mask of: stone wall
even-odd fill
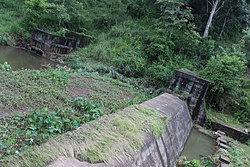
[[[174,166],[176,160],[181,153],[188,138],[192,128],[192,120],[187,106],[185,102],[174,96],[169,94],[164,94],[151,100],[144,102],[143,105],[152,108],[161,114],[168,118],[166,125],[166,129],[164,133],[157,139],[153,138],[151,135],[145,136],[144,144],[142,148],[138,151],[134,158],[133,162],[126,162],[119,160],[120,163],[108,164],[101,163],[99,164],[90,164],[86,162],[81,162],[75,159],[68,159],[64,157],[60,157],[57,161],[48,166],[51,167],[88,167],[150,167],[170,167]]]

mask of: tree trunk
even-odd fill
[[[217,8],[218,4],[220,0],[215,0],[215,2],[213,4],[212,9],[210,13],[209,19],[208,19],[207,23],[203,36],[203,38],[207,37],[209,33],[209,29],[211,25],[212,21],[213,18]]]
[[[233,7],[230,7],[227,12],[226,17],[225,17],[223,25],[218,39],[221,40],[224,30],[225,27],[228,21],[228,17],[230,12],[232,8]]]

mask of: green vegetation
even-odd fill
[[[22,153],[18,156],[14,156],[6,165],[11,166],[20,167],[43,166],[63,155],[69,157],[73,157],[80,160],[86,160],[90,162],[106,162],[116,158],[117,157],[122,157],[126,159],[131,159],[133,155],[143,143],[143,138],[145,133],[151,134],[153,136],[158,137],[163,131],[165,127],[166,118],[161,116],[153,110],[142,105],[139,105],[128,108],[126,111],[122,111],[117,114],[102,117],[96,122],[92,124],[87,124],[75,131],[64,134],[53,139],[41,146],[34,146],[31,151]],[[110,147],[115,145],[117,147]]]
[[[229,143],[233,146],[226,151],[221,149],[217,151],[216,156],[220,155],[224,155],[229,157],[231,163],[230,164],[231,166],[248,167],[249,165],[250,159],[249,155],[250,153],[250,149],[249,142],[245,144],[243,144],[237,141],[233,140],[229,138],[226,139],[229,141],[231,142]]]
[[[10,71],[11,67],[7,64],[1,65],[2,71],[0,71],[0,79],[1,77],[0,86],[0,105],[3,111],[29,111],[38,108],[48,108],[52,110],[56,108],[61,109],[68,105],[70,100],[75,96],[81,96],[83,95],[100,103],[107,109],[115,110],[134,103],[139,102],[143,99],[147,98],[145,94],[129,85],[118,81],[113,80],[107,77],[103,77],[89,73],[77,73],[66,71],[62,68],[38,70],[30,70]],[[1,115],[6,113],[0,113]]]
[[[82,97],[78,97],[73,102],[73,108],[69,108],[64,110],[57,110],[50,113],[47,108],[40,110],[36,110],[32,112],[25,115],[20,115],[9,117],[1,118],[0,129],[1,129],[0,134],[1,147],[0,148],[0,159],[7,159],[9,155],[18,154],[33,145],[39,145],[45,142],[50,138],[66,132],[77,128],[81,125],[85,123],[96,119],[104,114],[103,110],[96,104]]]
[[[29,150],[32,145],[40,145],[49,139],[65,132],[74,130],[87,122],[94,120],[102,115],[117,111],[117,110],[142,101],[148,98],[145,92],[140,91],[125,83],[107,77],[85,72],[80,72],[76,73],[72,71],[67,71],[61,68],[38,70],[29,70],[11,71],[11,66],[6,63],[1,66],[0,77],[1,75],[1,90],[0,92],[1,116],[12,115],[0,118],[0,161],[9,159],[10,155],[19,154],[24,151]],[[24,115],[17,113],[20,111],[27,114]],[[87,99],[79,96],[85,96],[89,99]]]
[[[30,70],[12,71],[8,70],[0,71],[0,83],[1,87],[0,96],[0,101],[1,107],[5,110],[17,111],[16,110],[22,111],[26,111],[32,109],[49,107],[47,108],[53,109],[57,107],[61,108],[67,105],[68,100],[66,96],[66,85],[69,79],[69,75],[70,73],[62,69],[47,69],[38,71],[34,70]]]
[[[250,162],[250,158],[249,156],[250,152],[250,148],[249,145],[242,144],[238,142],[234,141],[233,146],[229,151],[228,154],[232,162],[232,164],[233,166],[246,167],[248,166]]]
[[[209,60],[207,65],[205,69],[201,73],[205,78],[209,79],[212,83],[211,87],[211,91],[208,102],[214,106],[218,109],[231,114],[235,115],[239,121],[244,122],[249,122],[250,118],[249,101],[249,97],[245,90],[241,88],[240,83],[245,84],[246,80],[244,82],[243,78],[246,67],[243,59],[238,56],[232,55],[234,56],[227,55],[221,56],[223,57],[218,56],[214,56]]]
[[[138,103],[148,98],[147,93],[137,90],[142,88],[148,92],[158,94],[166,90],[168,86],[174,70],[185,69],[192,71],[211,81],[211,87],[206,102],[208,108],[215,110],[216,114],[208,112],[210,119],[215,120],[214,115],[223,117],[218,120],[242,127],[247,127],[250,121],[250,86],[249,74],[246,74],[246,69],[250,64],[250,24],[249,20],[250,14],[250,5],[248,0],[220,0],[210,25],[208,19],[212,13],[213,4],[211,0],[206,1],[194,0],[97,0],[1,0],[0,5],[0,44],[22,46],[26,45],[32,29],[37,28],[43,29],[62,36],[66,33],[72,31],[91,36],[92,41],[88,47],[80,48],[63,58],[66,65],[73,69],[69,71],[59,68],[55,69],[11,71],[10,65],[6,64],[0,66],[0,115],[4,116],[19,111],[26,113],[40,115],[44,118],[51,117],[59,117],[59,123],[74,105],[71,98],[83,96],[99,104],[104,113],[112,113],[131,104]],[[103,159],[96,152],[106,148],[100,148],[96,150],[87,152],[90,161],[96,161]],[[99,140],[107,142],[103,147],[107,147],[109,142],[114,140],[108,136]],[[208,36],[204,35],[205,27],[209,27]],[[72,123],[70,127],[60,130],[64,132],[72,129]],[[48,112],[44,112],[44,108],[48,108]],[[5,148],[5,142],[0,141]],[[64,126],[65,121],[59,124]],[[154,125],[152,129],[158,129]]]
[[[212,160],[208,157],[203,157],[201,160],[195,159],[188,161],[185,156],[183,156],[185,157],[181,156],[178,161],[177,164],[180,164],[180,166],[183,165],[185,167],[209,167],[214,166],[214,164]]]
[[[250,130],[250,124],[248,123],[243,123],[238,120],[237,117],[236,117],[233,115],[221,112],[215,111],[211,109],[208,109],[207,112],[207,124],[211,123],[209,122],[214,122],[225,123],[229,125],[231,125],[237,128],[239,128],[243,130],[246,129]]]

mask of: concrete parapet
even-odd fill
[[[174,96],[169,94],[164,94],[155,98],[145,102],[142,105],[146,107],[150,107],[163,116],[166,116],[167,118],[165,129],[163,133],[159,138],[155,138],[149,134],[145,134],[143,143],[144,143],[141,147],[133,157],[131,161],[124,160],[114,161],[114,163],[107,163],[91,164],[87,162],[81,162],[73,158],[60,157],[55,161],[47,167],[68,167],[72,166],[77,167],[172,167],[184,148],[185,143],[188,138],[191,131],[193,125],[191,117],[187,106],[185,102]]]

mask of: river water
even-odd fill
[[[215,153],[216,149],[216,144],[215,140],[211,137],[205,134],[194,128],[193,128],[191,133],[186,143],[183,151],[181,155],[187,157],[187,160],[197,159],[201,159],[202,157],[212,155]]]
[[[43,68],[42,65],[53,64],[50,60],[44,58],[34,53],[21,49],[19,49],[7,46],[0,46],[0,64],[2,64],[5,62],[6,62],[11,65],[11,66],[13,70],[24,69],[39,69]]]

